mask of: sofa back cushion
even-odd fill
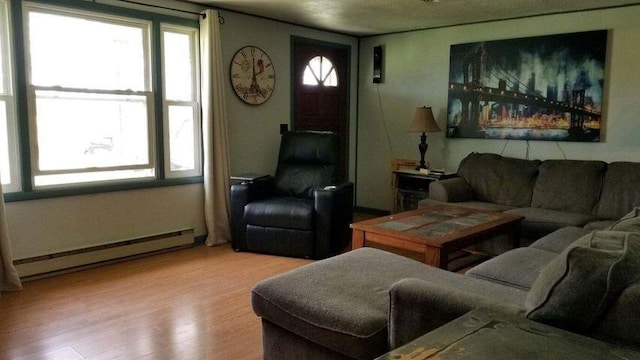
[[[475,196],[478,200],[516,207],[530,207],[535,180],[538,173],[539,160],[527,160],[504,157],[494,154],[471,153],[461,161],[457,174],[465,180],[472,188]]]
[[[532,286],[525,302],[526,316],[530,319],[579,333],[588,334],[594,330],[622,292],[630,285],[640,280],[640,234],[616,231],[594,231],[576,241],[550,262],[542,271]],[[629,309],[630,312],[638,309]]]
[[[626,162],[613,162],[608,165],[604,176],[602,189],[596,215],[601,218],[608,219],[618,219],[630,211],[636,206],[640,205],[640,163]]]
[[[532,198],[531,207],[594,215],[596,206],[599,196],[604,172],[607,164],[601,161],[557,160],[546,160],[539,167],[539,173],[535,185]]]

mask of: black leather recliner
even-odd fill
[[[339,148],[337,135],[330,132],[292,131],[282,135],[278,163],[275,175],[249,183],[235,184],[231,186],[231,213],[232,245],[235,251],[249,251],[279,255],[320,259],[336,253],[345,247],[350,237],[349,225],[353,218],[353,183],[337,184],[337,175]]]

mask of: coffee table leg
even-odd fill
[[[448,261],[448,255],[443,252],[441,248],[426,246],[425,249],[425,258],[424,262],[429,265],[443,269],[447,269]]]
[[[507,233],[507,237],[508,243],[512,250],[513,249],[518,248],[520,245],[520,231],[521,225],[518,223],[510,228]]]
[[[356,230],[354,229],[352,233],[352,250],[355,249],[360,248],[364,246],[364,231]]]

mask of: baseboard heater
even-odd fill
[[[183,229],[160,234],[154,234],[138,238],[123,240],[118,242],[29,258],[16,260],[14,264],[22,280],[27,281],[105,264],[180,248],[192,246],[194,242],[194,229]]]

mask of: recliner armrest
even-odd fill
[[[429,188],[429,199],[445,202],[456,202],[469,201],[474,199],[474,192],[470,185],[461,177],[455,177],[453,178],[435,181],[430,183]]]
[[[240,251],[246,250],[246,240],[245,238],[246,224],[244,220],[244,207],[250,202],[271,196],[274,188],[273,181],[273,177],[270,176],[250,183],[232,184],[230,192],[230,220],[232,240],[232,246],[235,251]]]
[[[316,231],[316,247],[314,253],[314,258],[323,258],[343,249],[350,237],[350,232],[349,225],[353,219],[353,206],[354,184],[349,182],[340,184],[327,186],[314,190],[314,209],[316,213],[315,225]]]
[[[389,327],[389,343],[392,350],[461,316],[470,311],[482,307],[505,313],[523,316],[523,309],[517,306],[498,302],[488,297],[452,287],[447,287],[415,278],[407,278],[394,283],[389,290],[390,298]]]

